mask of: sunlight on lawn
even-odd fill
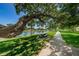
[[[25,37],[17,38],[10,40],[0,42],[0,47],[1,45],[0,50],[0,55],[9,55],[10,56],[19,55],[23,56],[21,55],[25,56],[24,55],[28,56],[29,54],[29,56],[32,55],[36,55],[39,51],[39,50],[43,48],[43,44],[48,41],[46,40],[44,40],[40,38],[39,39],[36,37],[40,35],[32,35],[34,36]]]
[[[71,32],[61,32],[62,36],[66,43],[70,45],[75,47],[79,47],[79,34],[74,32],[70,33]]]

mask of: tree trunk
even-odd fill
[[[32,23],[31,26],[31,31],[30,29],[31,32],[31,36],[32,34]]]

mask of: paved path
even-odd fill
[[[46,43],[46,48],[42,49],[38,55],[41,56],[50,56],[48,55],[53,56],[72,56],[72,51],[71,47],[67,46],[64,42],[64,41],[61,36],[61,33],[58,31],[55,35],[53,39],[51,39],[49,43]]]
[[[55,49],[55,53],[50,54],[52,55],[61,56],[72,56],[72,51],[71,47],[67,46],[62,38],[61,33],[58,31],[55,35],[54,37],[50,42],[52,46],[53,49]]]

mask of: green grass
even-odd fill
[[[61,32],[63,38],[67,44],[75,47],[79,48],[79,33],[77,32]]]
[[[56,32],[52,31],[50,31],[47,33],[49,37],[53,38],[53,36],[54,36]]]
[[[55,33],[56,32],[51,31],[46,34],[48,34],[48,38],[46,38],[45,37],[43,38],[39,38],[41,34],[39,35],[34,35],[25,37],[15,38],[9,38],[2,40],[4,39],[0,40],[0,56],[3,56],[1,55],[6,56],[18,56],[16,55],[23,56],[28,56],[37,55],[40,50],[44,47],[44,43],[50,41],[47,39],[49,38],[53,38],[53,37]]]
[[[41,49],[43,48],[43,45],[46,41],[47,43],[47,40],[43,40],[38,38],[39,35],[33,35],[31,36],[18,38],[15,38],[11,40],[3,41],[0,42],[0,55],[9,56],[18,56],[16,55],[23,56],[27,56],[36,55],[40,50]]]

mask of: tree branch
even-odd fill
[[[2,29],[0,29],[0,37],[7,37],[5,38],[10,37],[14,37],[20,34],[21,34],[24,29],[26,25],[29,21],[33,20],[33,18],[37,18],[42,22],[44,21],[40,19],[42,18],[40,17],[44,17],[47,16],[45,17],[56,18],[50,15],[46,14],[39,13],[41,14],[33,14],[29,16],[25,16],[21,17],[17,23],[15,25],[6,27]]]

